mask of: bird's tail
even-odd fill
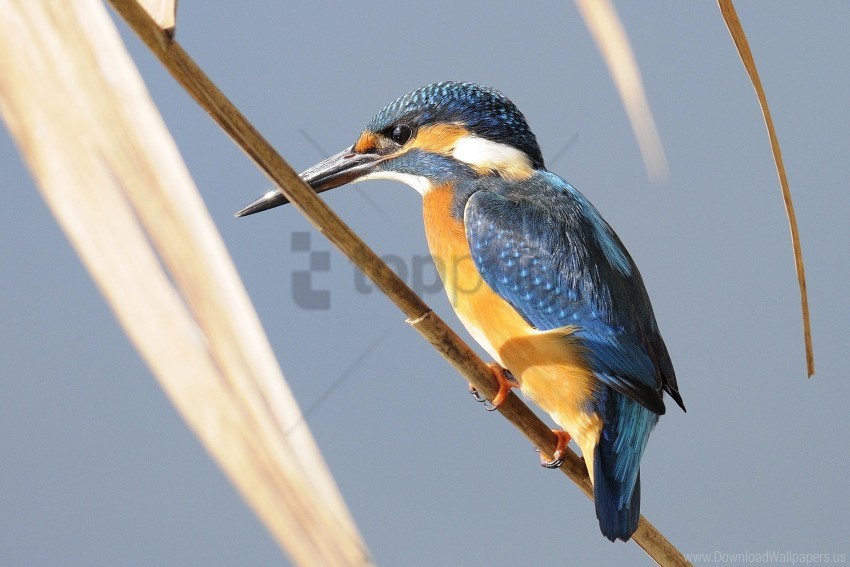
[[[637,528],[640,516],[640,476],[639,471],[631,493],[631,498],[626,502],[628,491],[627,483],[618,481],[613,475],[606,474],[606,468],[605,463],[600,454],[600,449],[597,445],[594,457],[595,462],[594,473],[594,497],[597,516],[602,534],[612,542],[618,539],[628,541]]]
[[[634,400],[617,392],[609,392],[614,394],[603,399],[600,412],[603,417],[603,426],[593,453],[593,477],[596,511],[602,533],[611,541],[618,539],[628,541],[637,528],[640,517],[640,462],[650,434],[658,419],[658,415]]]

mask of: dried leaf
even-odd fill
[[[808,377],[812,376],[815,370],[805,273],[799,234],[789,186],[777,136],[766,98],[748,42],[731,0],[718,0],[719,8],[735,44],[741,59],[754,87],[768,132],[789,224],[796,270],[800,292],[802,317]]]

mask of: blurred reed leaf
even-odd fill
[[[576,0],[576,4],[608,68],[622,101],[636,137],[649,177],[655,184],[666,184],[669,179],[669,165],[645,93],[639,69],[624,28],[610,0]]]
[[[145,10],[157,24],[162,29],[166,31],[174,29],[176,24],[176,18],[177,0],[139,0],[139,2]]]
[[[0,0],[0,109],[46,201],[124,329],[186,421],[295,563],[302,565],[369,565],[372,561],[307,427],[301,426],[285,434],[302,416],[289,390],[236,271],[177,150],[101,2],[97,0]]]

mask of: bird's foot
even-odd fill
[[[504,402],[510,390],[515,387],[518,387],[518,384],[510,372],[496,363],[488,364],[499,385],[499,389],[497,394],[491,402],[482,397],[478,391],[471,385],[469,389],[476,401],[485,404],[486,411],[494,411],[500,407]]]
[[[559,468],[563,463],[566,456],[567,446],[571,439],[570,435],[566,431],[552,429],[553,433],[557,436],[558,440],[553,456],[552,460],[546,460],[541,453],[540,457],[541,461],[541,466],[551,469]]]

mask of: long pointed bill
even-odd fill
[[[383,157],[376,154],[362,154],[354,152],[352,146],[335,155],[330,157],[301,173],[300,178],[312,188],[317,194],[349,183],[371,172],[377,164],[383,161]],[[268,192],[235,214],[236,217],[243,217],[289,203],[288,199],[279,190],[275,189]]]

